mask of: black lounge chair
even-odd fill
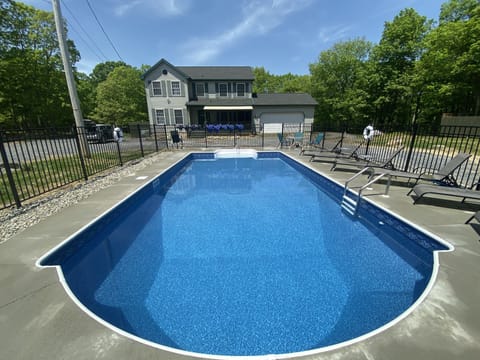
[[[328,151],[326,150],[312,154],[305,154],[311,156],[310,162],[317,160],[321,162],[334,162],[340,159],[354,159],[358,157],[358,149],[363,145],[363,141],[354,148],[346,152],[342,152],[342,148],[337,147],[341,144],[341,139],[332,149]]]
[[[385,173],[393,177],[407,178],[408,181],[415,180],[414,187],[418,182],[420,180],[425,180],[447,185],[458,187],[458,183],[453,175],[453,173],[472,155],[464,153],[459,153],[454,157],[447,162],[444,166],[431,175],[426,172],[410,172],[390,170],[377,170],[371,174],[372,177],[381,173]],[[408,195],[412,192],[410,191],[407,195]]]
[[[331,171],[333,171],[338,167],[342,168],[345,166],[353,166],[357,168],[363,168],[367,167],[387,169],[395,169],[393,162],[394,158],[398,156],[401,152],[405,146],[401,146],[385,160],[381,161],[366,157],[358,157],[356,160],[352,159],[340,159],[336,160],[332,166]]]
[[[467,189],[456,187],[446,186],[427,184],[418,184],[411,189],[407,195],[413,192],[417,197],[413,200],[415,205],[419,199],[428,194],[458,197],[462,198],[462,204],[467,199],[480,200],[480,191],[475,190],[471,189]]]
[[[480,211],[478,211],[472,215],[465,223],[465,224],[469,224],[474,218],[477,222],[480,222]]]

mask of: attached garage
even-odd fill
[[[307,125],[313,123],[314,113],[316,102],[309,94],[301,93],[284,93],[282,94],[260,94],[252,97],[254,112],[253,117],[256,125],[261,127],[264,124],[298,124]]]
[[[267,123],[293,123],[297,124],[299,123],[303,123],[305,119],[305,116],[303,112],[266,112],[260,114],[260,121],[262,124]]]

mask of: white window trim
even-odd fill
[[[245,97],[246,95],[246,84],[244,83],[236,83],[236,96],[239,97]],[[238,92],[238,87],[239,85],[243,85],[243,95],[239,95]]]
[[[181,82],[179,81],[171,81],[170,86],[171,84],[171,92],[172,96],[181,96]],[[176,90],[178,90],[178,94],[175,94],[174,90],[174,85],[174,84],[178,84],[178,89],[175,89]]]
[[[184,113],[183,109],[179,108],[175,108],[174,110],[173,108],[173,118],[171,122],[171,125],[184,125],[185,120],[184,117]],[[180,111],[181,116],[182,118],[182,122],[180,123],[177,122],[176,113],[176,111]]]
[[[218,88],[219,96],[222,97],[228,97],[228,83],[219,83]],[[224,95],[220,95],[222,94],[221,89],[220,89],[222,85],[224,85],[226,89],[226,94]]]
[[[155,111],[155,123],[158,125],[162,125],[166,124],[166,109],[160,109],[156,108]],[[163,122],[159,121],[159,119],[157,113],[158,109],[159,110],[163,111]]]
[[[152,90],[152,96],[163,96],[162,87],[161,81],[153,81],[151,82]],[[154,87],[154,83],[156,83],[160,86],[157,88]],[[159,90],[160,94],[155,94],[155,90]]]
[[[197,97],[200,96],[200,97],[204,97],[205,95],[205,84],[203,83],[196,83],[195,86],[196,88],[195,89]],[[198,88],[200,85],[203,90],[203,94],[201,95],[198,94]]]

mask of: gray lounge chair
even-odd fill
[[[402,150],[403,150],[404,146],[401,146],[385,160],[381,161],[372,158],[364,157],[366,158],[359,157],[356,159],[340,159],[336,160],[332,166],[331,170],[334,171],[338,167],[353,166],[357,168],[363,168],[367,167],[387,169],[396,169],[393,163],[393,159],[399,155]]]
[[[480,211],[478,211],[472,215],[465,223],[465,224],[469,224],[474,218],[477,222],[480,222]]]
[[[371,174],[372,177],[379,174],[384,173],[388,174],[393,177],[407,178],[409,182],[411,180],[415,180],[414,187],[418,182],[420,180],[424,180],[431,181],[447,185],[458,187],[458,183],[453,175],[453,173],[472,155],[464,153],[459,153],[454,157],[447,162],[444,166],[431,175],[426,172],[409,172],[390,170],[377,170]],[[411,191],[407,194],[408,196]]]
[[[314,161],[327,162],[335,162],[340,159],[356,159],[358,156],[358,150],[363,144],[363,142],[359,143],[356,147],[345,152],[342,152],[342,149],[338,147],[341,141],[329,152],[325,151],[323,152],[312,154],[311,157],[310,162]]]
[[[304,146],[299,154],[300,155],[313,156],[317,154],[327,153],[332,152],[340,152],[339,147],[342,143],[342,139],[341,139],[337,141],[337,142],[334,146],[330,148],[324,147],[318,146],[320,145],[314,146],[310,145]],[[322,138],[321,142],[322,144],[323,140]]]
[[[407,195],[413,192],[417,197],[413,200],[415,205],[419,199],[428,194],[438,195],[445,196],[450,196],[463,198],[462,203],[467,199],[480,200],[480,191],[455,187],[427,184],[418,184],[411,189]]]

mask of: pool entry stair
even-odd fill
[[[257,159],[258,155],[256,150],[252,149],[245,149],[233,148],[231,149],[225,149],[217,150],[214,152],[214,156],[216,159],[219,158],[252,158]]]
[[[391,175],[386,173],[381,173],[376,177],[372,179],[371,173],[372,175],[375,170],[371,167],[365,167],[360,171],[350,178],[345,182],[344,191],[341,202],[341,208],[350,215],[355,216],[357,212],[358,206],[362,198],[362,192],[369,187],[374,183],[375,183],[385,176],[389,177],[388,178],[386,189],[384,195],[388,195],[391,179]],[[360,186],[354,187],[350,186],[350,183],[364,173],[369,173],[368,182]],[[358,189],[358,192],[355,193],[352,189]]]

